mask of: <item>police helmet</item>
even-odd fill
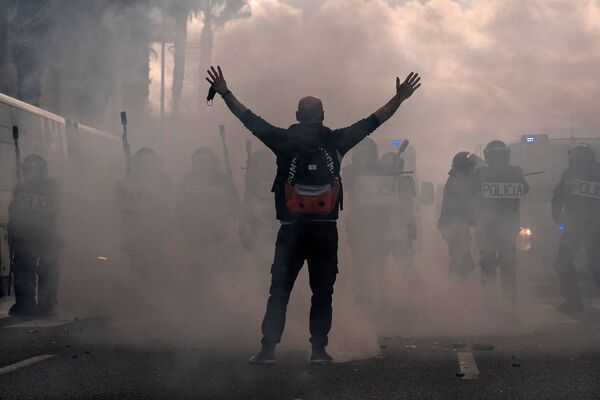
[[[134,153],[133,158],[134,161],[144,159],[157,159],[158,157],[154,150],[148,147],[143,147],[138,150]]]
[[[404,171],[404,159],[396,152],[387,152],[381,157],[380,161],[381,169],[382,173],[387,174],[398,174]]]
[[[191,157],[192,169],[193,173],[198,173],[213,172],[219,169],[219,162],[217,157],[215,153],[210,149],[206,147],[200,147],[194,151]]]
[[[467,169],[476,167],[476,162],[473,157],[471,153],[465,151],[461,151],[454,156],[452,162],[452,168]]]
[[[47,176],[47,162],[43,157],[38,154],[33,153],[27,156],[22,162],[21,167],[24,173],[27,174],[30,172],[38,172],[39,175],[43,176]]]
[[[586,144],[581,143],[573,146],[569,149],[568,155],[570,164],[584,165],[588,165],[595,162],[596,159],[595,152],[590,146]]]
[[[158,172],[162,169],[162,165],[160,159],[154,150],[148,147],[143,147],[135,152],[132,158],[133,164],[132,162],[133,171],[136,173],[140,173],[144,170],[144,173],[153,173]]]
[[[352,154],[352,164],[360,164],[361,166],[370,165],[375,165],[379,158],[378,150],[377,145],[370,137],[366,137],[353,149]]]
[[[510,157],[510,149],[503,141],[497,140],[493,140],[488,144],[484,150],[484,157],[486,162],[491,166],[497,166],[508,165]]]

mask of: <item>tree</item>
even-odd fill
[[[43,72],[43,59],[45,54],[47,38],[45,34],[47,27],[48,18],[52,13],[56,2],[49,0],[35,2],[15,2],[12,18],[4,15],[4,22],[9,22],[3,30],[7,37],[5,46],[11,50],[13,61],[17,74],[17,97],[22,100],[35,105],[39,105],[41,94],[41,80]],[[7,65],[4,59],[8,53],[4,53],[2,57],[3,66]]]
[[[186,50],[187,44],[187,24],[190,17],[198,5],[198,0],[177,0],[169,3],[169,8],[164,12],[174,19],[174,64],[172,82],[172,91],[171,114],[176,117],[179,113],[185,75]]]
[[[0,3],[0,92],[5,93],[9,93],[8,73],[10,56],[9,35],[11,22],[14,17],[14,12],[16,4],[16,1],[12,0],[8,0]]]
[[[195,10],[195,15],[202,19],[204,25],[201,33],[200,46],[199,72],[200,78],[198,104],[199,106],[204,105],[206,88],[204,81],[205,70],[212,64],[212,56],[215,30],[223,26],[229,21],[241,18],[248,18],[251,14],[250,6],[246,0],[199,0],[197,8]]]

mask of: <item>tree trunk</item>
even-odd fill
[[[15,96],[14,77],[12,55],[11,43],[9,39],[11,26],[10,16],[15,12],[16,0],[1,0],[0,3],[0,92],[11,96]]]
[[[1,4],[0,7],[0,92],[4,93],[8,93],[8,82],[7,78],[8,66],[8,34],[9,30],[8,25],[8,4]]]
[[[204,25],[201,33],[200,46],[199,73],[199,83],[198,106],[200,110],[204,107],[206,100],[206,95],[208,87],[204,78],[206,73],[205,71],[212,65],[212,57],[214,37],[213,30],[213,20],[211,15],[207,14],[204,19]]]
[[[180,10],[175,17],[176,21],[176,27],[174,49],[174,62],[172,88],[172,94],[171,113],[174,118],[179,114],[185,75],[185,67],[187,40],[187,23],[189,14],[187,10]]]

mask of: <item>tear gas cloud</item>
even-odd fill
[[[230,88],[249,108],[277,126],[291,125],[299,97],[314,95],[324,100],[326,125],[333,127],[345,126],[372,113],[394,93],[394,78],[416,70],[423,76],[424,86],[402,106],[398,114],[372,135],[376,140],[409,139],[416,149],[418,178],[443,184],[452,156],[460,150],[474,151],[493,138],[515,141],[524,133],[547,133],[553,136],[567,136],[574,130],[578,136],[596,136],[600,127],[600,116],[595,110],[600,94],[597,71],[600,59],[600,1],[458,1],[258,0],[251,1],[252,17],[229,22],[215,32],[213,62],[222,66]],[[63,258],[62,305],[76,312],[90,312],[90,308],[123,318],[132,312],[130,297],[143,297],[151,321],[163,323],[165,337],[187,343],[226,343],[248,347],[258,344],[260,320],[264,312],[274,240],[263,243],[260,250],[249,254],[237,242],[237,229],[231,226],[230,240],[212,244],[216,252],[199,261],[195,279],[190,280],[189,255],[179,244],[176,231],[169,236],[170,261],[165,282],[150,293],[127,293],[125,259],[82,268],[70,249]],[[467,283],[468,291],[448,284],[446,248],[435,229],[436,211],[432,208],[421,208],[422,235],[417,247],[419,267],[428,286],[421,294],[411,290],[392,261],[388,261],[391,279],[378,278],[399,312],[364,313],[353,301],[352,262],[344,237],[344,211],[340,223],[340,272],[334,296],[334,325],[331,336],[332,352],[345,359],[370,355],[377,351],[377,337],[383,333],[432,334],[444,331],[457,334],[498,329],[495,319],[483,314],[478,303],[479,285],[476,277]],[[130,113],[131,142],[134,150],[144,146],[156,147],[176,187],[190,168],[190,155],[195,147],[208,146],[221,156],[217,125],[223,123],[227,128],[232,168],[239,193],[243,192],[244,141],[251,136],[229,112],[218,96],[213,107],[197,110],[198,87],[209,90],[191,45],[186,66],[181,116],[175,121],[167,115],[165,128],[157,129],[156,119],[135,110]],[[120,254],[119,241],[112,232],[120,231],[119,213],[111,206],[114,183],[107,176],[86,188],[100,195],[102,207],[92,206],[98,198],[78,197],[79,185],[65,185],[72,213],[93,220],[98,229],[84,235],[70,234],[69,249],[78,248],[82,239],[95,241],[95,249],[105,248],[107,254]],[[292,296],[284,341],[301,346],[306,342],[310,292],[305,268],[301,273]],[[159,109],[160,54],[150,59],[150,106],[155,116]],[[124,103],[111,103],[101,123],[115,132],[118,128],[118,110]],[[119,12],[103,11],[103,23],[118,30],[127,12],[120,8]],[[188,26],[188,42],[198,43],[203,21],[193,17]],[[167,111],[169,102],[173,60],[170,51],[166,58]],[[90,90],[103,80],[101,75],[89,75]],[[98,63],[118,63],[123,54],[113,59],[101,59]],[[78,62],[65,54],[64,65]],[[210,280],[210,297],[202,291]],[[263,146],[254,139],[255,149]],[[136,335],[123,339],[137,341]]]

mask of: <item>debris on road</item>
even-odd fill
[[[520,363],[517,359],[515,355],[513,355],[512,357],[511,355],[512,362],[512,366],[515,367],[520,367],[521,364]]]
[[[472,345],[472,349],[476,351],[490,351],[494,349],[495,347],[493,344],[489,343],[476,343]]]

